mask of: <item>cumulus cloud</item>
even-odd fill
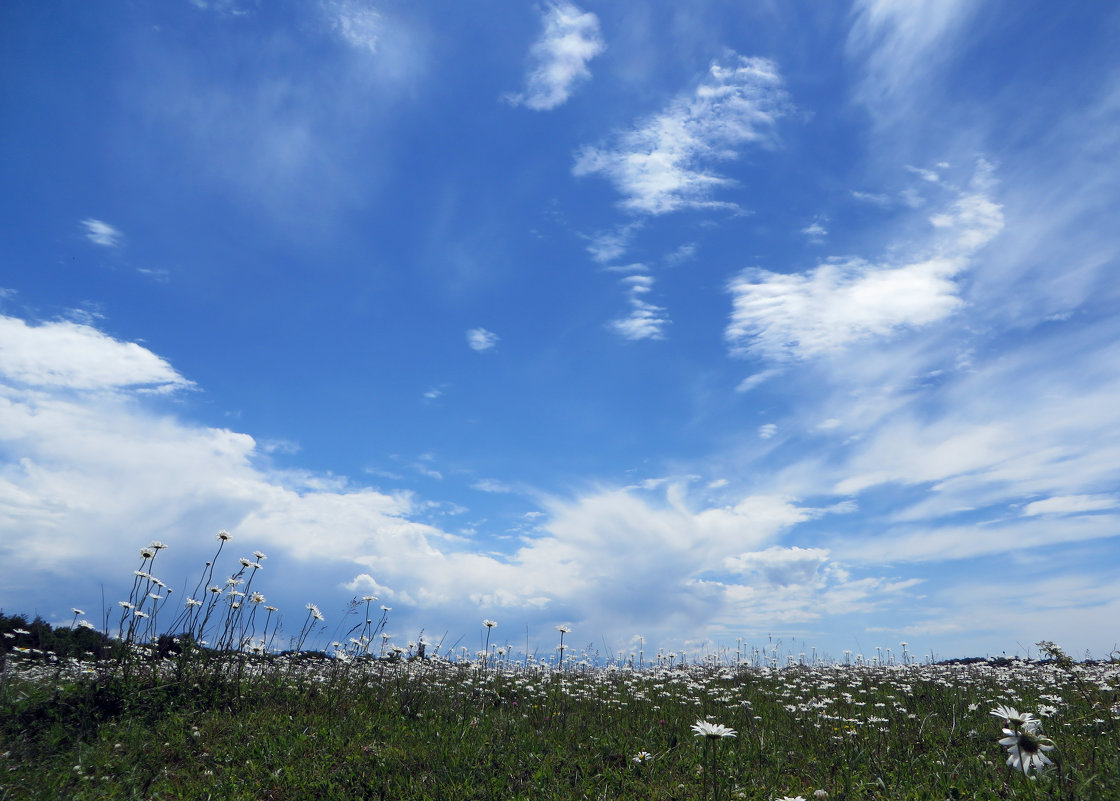
[[[531,65],[525,80],[525,89],[520,93],[506,96],[511,103],[524,105],[535,110],[548,110],[558,107],[568,100],[577,85],[591,77],[587,63],[605,50],[605,44],[601,36],[598,17],[568,2],[553,2],[544,9],[542,35],[532,46],[530,52]]]
[[[268,459],[278,449],[240,432],[204,426],[159,412],[137,388],[158,381],[174,386],[185,383],[166,362],[140,345],[119,342],[88,327],[65,323],[31,327],[7,317],[0,341],[37,340],[21,347],[19,359],[0,358],[0,530],[21,533],[0,543],[0,604],[33,604],[49,614],[55,589],[43,587],[43,571],[65,578],[70,592],[56,606],[93,602],[125,555],[154,535],[174,546],[161,556],[164,578],[197,573],[217,527],[233,530],[237,547],[268,552],[263,589],[283,611],[315,599],[327,611],[355,591],[372,591],[394,605],[398,625],[473,626],[484,609],[505,609],[530,625],[557,620],[595,621],[597,633],[628,637],[635,625],[664,640],[748,609],[782,607],[776,600],[751,596],[737,578],[712,578],[769,569],[800,592],[781,613],[787,621],[812,619],[814,602],[848,581],[824,566],[810,583],[797,583],[811,571],[762,555],[791,526],[830,513],[779,495],[752,494],[719,506],[690,498],[686,481],[658,482],[648,488],[594,490],[568,498],[547,499],[520,543],[504,553],[427,521],[441,507],[406,491],[384,492],[335,476],[273,469]],[[483,493],[507,493],[511,487],[498,479],[474,482]],[[853,604],[874,603],[870,594],[853,585]],[[83,374],[67,367],[85,360],[103,366]]]
[[[755,355],[774,360],[808,358],[840,350],[857,341],[888,335],[898,329],[919,327],[943,319],[962,306],[956,277],[970,265],[973,255],[1003,229],[1002,208],[990,198],[991,166],[981,161],[971,184],[946,210],[929,218],[934,232],[929,242],[917,249],[926,251],[923,256],[905,263],[873,263],[857,258],[831,260],[806,273],[784,274],[761,269],[746,269],[731,280],[727,288],[733,299],[733,310],[724,336],[734,353]]]
[[[737,149],[747,144],[768,145],[775,141],[775,121],[786,112],[788,104],[776,64],[766,59],[732,55],[725,64],[713,62],[706,78],[691,95],[677,97],[663,111],[640,122],[634,129],[619,134],[610,145],[585,147],[577,153],[573,173],[578,176],[599,174],[611,181],[623,196],[622,207],[632,212],[657,215],[687,208],[716,207],[734,205],[712,199],[713,192],[735,182],[711,170],[709,162],[737,158]]]
[[[886,335],[898,327],[924,325],[947,316],[961,305],[952,278],[960,267],[950,260],[934,259],[896,267],[886,267],[857,260],[827,263],[806,274],[783,274],[750,269],[739,274],[727,287],[733,298],[733,313],[725,335],[734,352],[756,354],[778,361],[793,356],[804,358],[835,351],[863,338]]]
[[[664,329],[670,321],[664,308],[650,303],[643,298],[651,291],[654,280],[650,275],[641,274],[628,276],[620,281],[627,290],[630,313],[624,317],[611,322],[611,329],[628,340],[655,339],[664,339]]]
[[[466,336],[469,347],[477,352],[483,352],[491,349],[495,347],[499,340],[498,335],[484,328],[481,327],[468,330]]]
[[[118,341],[88,325],[67,321],[50,322],[34,326],[14,317],[0,316],[0,372],[7,380],[32,387],[50,387],[83,390],[138,388],[164,393],[193,386],[191,382],[174,370],[169,363],[136,343]]]
[[[115,247],[119,245],[122,238],[122,233],[111,225],[103,221],[92,218],[82,220],[81,224],[85,230],[87,239],[95,244],[106,247]]]
[[[744,553],[724,559],[724,565],[731,571],[749,576],[759,576],[771,584],[785,586],[795,583],[803,584],[813,580],[822,566],[827,563],[829,556],[828,549],[772,546],[764,550]]]

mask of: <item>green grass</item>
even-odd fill
[[[714,664],[640,670],[618,667],[559,673],[552,666],[520,663],[498,667],[440,660],[330,660],[189,653],[158,662],[137,657],[127,678],[118,659],[101,663],[9,657],[0,687],[0,799],[212,798],[217,799],[702,799],[705,743],[693,735],[690,725],[705,717],[738,730],[738,736],[714,743],[723,798],[770,799],[826,792],[831,799],[1120,799],[1120,759],[1115,718],[1119,675],[1117,663],[1085,665],[1056,661],[874,667],[722,667]],[[1054,706],[1042,729],[1056,744],[1052,765],[1032,780],[1004,765],[1000,721],[988,712],[999,703],[1036,711],[1043,705]],[[649,751],[653,759],[636,764],[638,751]]]
[[[278,654],[279,614],[252,585],[266,556],[242,557],[227,579],[216,568],[230,535],[220,531],[216,551],[182,607],[168,607],[171,589],[151,574],[163,543],[143,547],[127,599],[105,611],[100,632],[76,610],[70,628],[0,614],[0,801],[23,799],[408,799],[564,801],[574,800],[805,799],[908,801],[1023,799],[1118,801],[1120,791],[1120,660],[1077,664],[1052,643],[1038,643],[1047,661],[1005,660],[916,665],[904,649],[901,663],[819,664],[780,664],[777,650],[739,652],[681,665],[676,654],[656,657],[654,666],[594,663],[584,657],[542,662],[489,644],[471,660],[447,660],[420,637],[406,649],[391,645],[384,633],[388,610],[375,611],[373,596],[354,601],[348,613],[357,621],[329,656],[300,650],[315,638],[323,618],[310,603],[290,653]],[[1005,765],[1002,722],[989,712],[1001,705],[1041,716],[1041,735],[1053,740],[1052,764],[1028,776]],[[697,739],[691,727],[700,719],[722,724],[739,733],[726,739]]]

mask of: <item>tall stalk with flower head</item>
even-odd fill
[[[482,623],[486,630],[486,636],[484,645],[482,667],[485,668],[489,661],[489,642],[492,629],[497,626],[497,622],[489,619],[484,619]]]
[[[736,737],[737,732],[724,725],[704,720],[699,720],[690,727],[696,736],[704,739],[708,765],[703,770],[704,797],[709,797],[709,787],[712,801],[719,801],[721,788],[718,779],[716,753],[716,745],[719,740]]]
[[[560,634],[560,642],[557,648],[559,654],[558,669],[562,673],[564,663],[565,651],[567,647],[564,643],[564,635],[571,632],[571,629],[565,625],[557,625],[556,629]]]

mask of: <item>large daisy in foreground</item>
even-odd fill
[[[1025,775],[1030,769],[1041,770],[1044,766],[1053,764],[1044,752],[1052,750],[1055,746],[1052,741],[1037,734],[1037,728],[1024,726],[1023,730],[1017,731],[1005,728],[1002,732],[1005,736],[998,742],[1008,750],[1007,764],[1011,767],[1021,770]]]

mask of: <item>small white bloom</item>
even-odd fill
[[[1040,725],[1040,721],[1034,718],[1034,714],[1027,712],[1019,712],[1015,708],[1001,705],[992,710],[990,714],[1004,720],[1009,727],[1018,729],[1021,728],[1027,731],[1036,731]]]

